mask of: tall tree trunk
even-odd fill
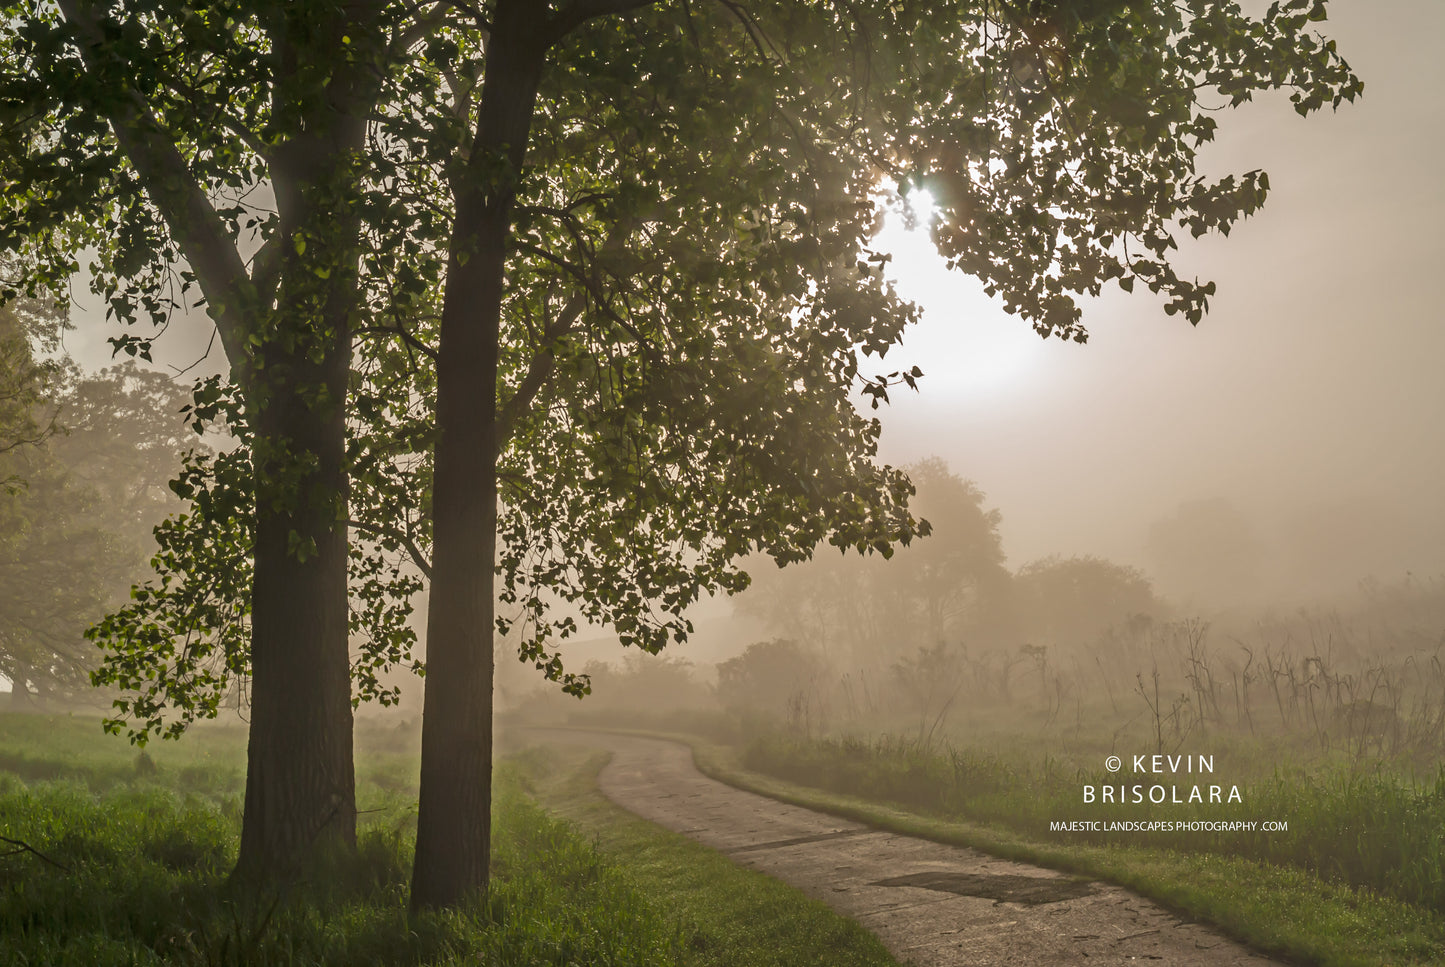
[[[429,603],[419,811],[412,898],[413,908],[449,906],[485,891],[489,872],[493,694],[494,588],[497,512],[497,372],[505,258],[517,175],[523,162],[545,51],[535,32],[535,16],[526,2],[499,3],[489,44],[478,122],[468,170],[452,187],[457,203],[441,326],[438,369],[437,435],[433,493],[433,569]]]
[[[336,379],[296,360],[273,360],[267,369],[299,373],[287,386],[276,387],[259,414],[257,448],[270,449],[284,442],[292,452],[315,456],[317,468],[298,477],[295,461],[280,454],[257,462],[258,507],[252,604],[252,702],[242,837],[236,873],[243,880],[291,875],[315,857],[356,842],[347,601],[347,534],[337,521],[336,498],[344,502],[346,476],[341,460],[345,434],[340,403],[323,413],[314,412],[302,395],[307,387],[336,384]],[[294,501],[272,501],[283,480],[301,488]],[[338,349],[326,363],[343,370],[339,385],[344,393],[346,354]]]
[[[336,849],[355,846],[355,806],[348,617],[347,468],[345,462],[345,408],[350,368],[350,327],[359,302],[360,219],[357,213],[357,159],[364,145],[365,121],[375,83],[361,43],[369,31],[375,0],[358,0],[332,8],[286,7],[276,27],[279,74],[275,111],[297,114],[296,136],[277,147],[272,169],[282,243],[277,307],[258,348],[246,390],[253,421],[257,512],[252,607],[252,701],[246,796],[237,877],[284,877]],[[356,53],[319,80],[313,66],[349,48]]]
[[[349,287],[344,278],[324,293],[325,309],[313,316],[311,286],[282,287],[282,329],[301,338],[269,341],[258,352],[263,364],[246,389],[256,431],[253,439],[257,509],[252,597],[251,713],[246,792],[237,876],[252,879],[290,875],[316,855],[356,842],[348,622],[345,437],[344,406],[349,368],[349,321],[355,289],[354,276]]]
[[[239,878],[275,877],[294,871],[326,844],[354,845],[355,815],[348,635],[345,428],[351,321],[358,307],[359,225],[356,162],[384,72],[376,70],[390,39],[379,16],[383,0],[337,0],[333,4],[272,4],[261,24],[272,39],[275,67],[270,123],[283,139],[268,152],[279,216],[280,284],[274,295],[248,272],[233,237],[178,147],[139,91],[126,85],[127,70],[106,33],[112,5],[80,0],[58,0],[64,15],[75,27],[87,68],[116,84],[116,96],[102,104],[118,140],[199,281],[245,399],[253,431],[257,511],[252,598],[252,713],[242,837],[236,873]]]

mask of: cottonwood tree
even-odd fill
[[[20,301],[0,311],[0,378],[7,384],[5,421],[11,446],[0,448],[0,671],[12,686],[13,700],[75,699],[99,657],[82,632],[125,596],[130,586],[143,571],[151,529],[176,503],[166,484],[178,463],[182,447],[180,409],[188,395],[162,374],[119,366],[98,374],[83,374],[59,351],[64,315],[55,305]]]
[[[0,672],[10,684],[12,701],[43,701],[51,695],[68,692],[84,683],[91,664],[82,634],[86,623],[102,614],[106,603],[105,562],[114,539],[97,525],[96,495],[77,485],[48,445],[59,427],[60,402],[69,374],[62,360],[54,358],[65,317],[52,303],[18,302],[0,309]]]
[[[382,503],[388,481],[373,465],[399,473],[409,504],[428,487],[430,432],[374,419],[389,407],[428,406],[427,374],[380,357],[359,367],[352,460],[361,491],[350,501],[333,461],[343,439],[336,374],[350,333],[395,336],[405,354],[438,355],[419,338],[439,300],[439,253],[466,252],[478,231],[475,212],[436,212],[435,187],[490,191],[493,175],[454,165],[456,123],[468,124],[469,86],[441,67],[448,45],[480,51],[476,25],[437,15],[409,25],[371,24],[297,14],[290,5],[131,8],[74,4],[57,20],[32,15],[12,42],[10,204],[19,218],[7,240],[42,267],[32,280],[59,282],[82,243],[101,249],[94,284],[124,321],[165,317],[175,306],[167,269],[181,257],[180,295],[197,283],[231,362],[231,385],[211,379],[199,388],[193,413],[198,427],[223,418],[242,446],[193,459],[173,487],[196,507],[158,529],[160,577],[95,632],[113,651],[98,680],[132,690],[119,711],[140,730],[175,734],[196,716],[213,714],[232,676],[247,676],[254,702],[241,873],[283,866],[328,831],[350,837],[350,766],[337,690],[336,553],[340,517],[391,552],[403,547],[433,582],[435,602],[461,599],[445,576],[476,573],[424,557],[428,534],[453,524],[440,510],[415,534]],[[797,556],[830,529],[840,541],[879,547],[910,535],[905,478],[866,461],[876,425],[857,417],[838,392],[815,398],[785,382],[806,365],[813,386],[828,389],[829,347],[851,347],[861,330],[808,332],[772,311],[773,346],[756,345],[742,372],[696,320],[671,336],[673,353],[696,356],[690,368],[624,358],[641,321],[595,297],[595,283],[561,260],[546,261],[526,282],[561,289],[560,308],[548,287],[517,303],[523,333],[539,313],[559,315],[507,359],[520,379],[502,414],[501,433],[523,440],[514,464],[534,461],[555,471],[514,499],[508,594],[532,620],[524,653],[561,677],[542,616],[543,589],[588,598],[587,609],[653,650],[687,630],[677,613],[705,587],[743,580],[725,562],[755,540]],[[474,743],[476,727],[490,728],[489,685],[448,667],[446,642],[433,646],[432,682],[452,682],[454,702],[429,700],[429,724],[466,709],[468,734],[444,756],[466,780],[456,796],[425,779],[423,831],[419,872],[461,856],[465,876],[447,880],[442,903],[485,878],[489,742]],[[748,441],[753,463],[736,458],[733,481],[700,476],[690,486],[746,505],[676,512],[686,439],[643,424],[717,371],[738,394],[705,419],[714,449]],[[733,206],[707,234],[666,254],[696,261],[710,287],[690,297],[743,308],[749,295],[739,267],[717,273],[709,246],[734,242],[734,220],[750,214]],[[772,427],[755,406],[762,390],[781,390],[791,437],[819,467],[799,460],[771,493],[757,491],[758,476],[779,473],[767,450]],[[386,610],[374,593],[404,593],[416,584],[363,553],[352,579],[365,618]],[[364,106],[359,73],[393,99],[376,110],[364,164],[348,139]],[[578,466],[608,462],[646,487],[599,500]],[[874,277],[854,300],[897,331],[910,315]],[[544,242],[591,259],[586,239],[602,221],[587,211]],[[427,36],[433,41],[412,72],[387,69],[387,55]],[[485,473],[452,481],[464,503],[493,480],[494,441]],[[559,522],[579,548],[566,580],[556,574]],[[671,453],[669,469],[641,478],[642,444]],[[589,175],[576,144],[563,154],[570,193]],[[285,606],[321,616],[282,635],[274,616]],[[405,660],[404,651],[374,651],[361,662],[363,695],[377,662]],[[561,400],[543,394],[553,370],[582,386]],[[808,514],[782,514],[790,492],[811,491],[817,504]],[[328,228],[321,210],[351,205],[366,215]],[[122,351],[147,356],[148,340],[131,334],[115,340]],[[660,225],[630,212],[616,238]],[[562,339],[585,312],[590,326],[569,350]],[[644,606],[656,590],[670,595],[658,620]],[[447,274],[448,296],[472,282],[470,271]],[[627,133],[614,125],[574,140],[598,142]],[[252,196],[265,187],[278,197],[276,213]],[[344,54],[340,66],[319,56],[328,43]],[[492,635],[488,613],[466,639]],[[398,396],[392,369],[416,382]],[[442,401],[440,423],[464,429]],[[396,109],[424,103],[440,110],[419,115]],[[442,801],[454,829],[432,818]],[[434,105],[440,77],[454,86]],[[648,393],[650,410],[626,413]],[[285,589],[265,575],[293,574]],[[491,551],[483,567],[490,601]]]
[[[92,372],[77,372],[59,398],[58,426],[64,431],[51,438],[48,445],[79,485],[96,492],[105,505],[105,527],[125,544],[133,556],[148,558],[154,547],[152,529],[178,507],[178,499],[169,486],[188,451],[210,452],[209,442],[193,435],[185,410],[192,404],[191,380],[127,363]],[[132,574],[121,591],[127,592],[137,575]]]
[[[546,616],[550,597],[568,598],[630,642],[654,649],[688,631],[681,610],[702,591],[742,588],[741,553],[763,549],[781,562],[805,558],[819,541],[880,550],[914,534],[904,477],[871,462],[879,426],[851,410],[850,387],[886,399],[889,378],[860,375],[856,350],[884,351],[912,316],[880,279],[886,254],[868,251],[877,182],[929,187],[941,210],[933,234],[954,267],[975,275],[1041,332],[1084,339],[1074,295],[1142,282],[1192,322],[1201,318],[1213,286],[1179,278],[1167,261],[1177,233],[1225,230],[1262,203],[1268,181],[1258,172],[1211,182],[1196,174],[1194,149],[1214,135],[1213,101],[1240,103],[1262,88],[1289,87],[1301,113],[1356,95],[1360,84],[1311,26],[1324,4],[1291,0],[1252,20],[1231,3],[736,4],[497,0],[479,5],[334,6],[313,14],[277,4],[107,9],[112,28],[86,34],[86,5],[58,32],[63,74],[48,67],[55,51],[33,40],[17,60],[43,76],[32,95],[6,104],[76,104],[73,77],[103,76],[86,141],[47,132],[21,147],[44,158],[100,156],[103,183],[138,102],[175,111],[183,179],[129,177],[119,198],[153,214],[179,181],[196,189],[165,223],[149,216],[133,250],[180,255],[192,224],[218,224],[234,268],[248,208],[235,195],[265,181],[275,186],[280,216],[261,218],[261,232],[293,287],[253,294],[272,260],[259,256],[236,290],[202,288],[218,321],[239,304],[264,321],[254,332],[283,362],[239,378],[256,447],[254,690],[335,709],[335,680],[313,672],[290,686],[262,677],[264,569],[296,574],[293,592],[344,599],[333,520],[349,518],[385,550],[413,555],[431,582],[421,804],[413,901],[449,905],[486,884],[492,655],[494,568],[501,568],[502,600],[526,625],[522,653],[578,691],[547,643],[572,625]],[[357,485],[344,514],[338,407],[346,336],[357,320],[398,347],[372,365],[397,396],[357,395],[362,420],[422,412],[435,385],[435,420],[405,420],[381,459],[365,458],[384,428],[353,433]],[[314,787],[292,769],[264,788],[309,787],[310,820],[290,827],[290,846],[349,811],[335,767]],[[98,71],[108,50],[130,67],[200,51],[195,71],[138,70],[143,89],[121,69]],[[290,722],[308,750],[344,715]],[[388,509],[417,481],[425,524]],[[52,241],[50,222],[34,218],[15,237]],[[51,183],[75,178],[70,166],[52,163]],[[321,652],[292,638],[309,669]],[[410,383],[411,358],[436,370]],[[250,327],[230,357],[246,358]]]
[[[461,133],[429,116],[382,122],[380,140],[421,163],[404,164],[393,197],[452,200],[438,321],[407,334],[437,358],[434,462],[399,468],[367,460],[356,495],[390,507],[380,521],[408,522],[409,473],[431,481],[429,519],[399,527],[398,547],[420,536],[431,581],[421,795],[414,898],[420,904],[447,904],[485,883],[491,732],[492,629],[516,633],[522,655],[578,693],[587,685],[562,667],[551,642],[578,630],[572,619],[552,616],[548,605],[563,599],[628,643],[654,652],[691,631],[683,612],[702,592],[739,590],[747,579],[735,562],[751,549],[796,561],[824,538],[843,546],[884,550],[913,535],[904,475],[872,464],[878,424],[857,414],[848,396],[857,372],[855,345],[887,345],[913,315],[874,269],[860,272],[857,243],[873,220],[869,176],[832,163],[823,152],[798,167],[789,158],[808,146],[769,105],[776,76],[764,61],[716,62],[682,24],[530,17],[522,7],[502,7],[488,30],[489,51],[516,49],[536,76],[510,74],[467,39],[477,27],[466,23],[438,39],[434,60],[422,61],[412,90],[474,91],[480,105]],[[724,52],[747,40],[726,10],[700,15],[694,25]],[[721,135],[745,103],[764,116],[765,144]],[[385,426],[429,421],[427,368],[416,390],[387,398],[424,402],[407,416],[394,404]],[[754,162],[769,167],[768,178],[719,176]],[[500,568],[501,614],[493,614],[493,567]],[[647,103],[647,123],[622,105]],[[639,56],[649,44],[667,67]],[[786,218],[779,198],[798,200]],[[383,523],[366,528],[388,541]]]
[[[383,3],[121,3],[63,0],[5,6],[0,46],[0,175],[4,186],[0,248],[31,269],[16,291],[64,290],[83,256],[109,314],[133,326],[164,323],[184,304],[203,305],[216,326],[252,433],[241,473],[248,475],[254,519],[246,550],[255,563],[246,595],[252,701],[246,801],[239,870],[248,876],[290,866],[316,846],[355,839],[347,629],[344,424],[351,326],[359,309],[360,196],[356,166],[392,36]],[[149,339],[142,327],[115,338],[119,350],[149,358]],[[152,657],[161,668],[184,641]]]
[[[791,640],[779,638],[750,644],[742,653],[717,664],[716,696],[723,706],[732,710],[759,710],[776,717],[801,706],[813,691],[827,684],[829,668],[822,655]]]
[[[115,600],[115,576],[119,562],[139,563],[137,556],[128,556],[123,542],[104,526],[106,512],[98,494],[77,482],[51,450],[43,446],[22,448],[0,455],[0,473],[24,481],[0,490],[0,672],[11,684],[12,700],[45,703],[52,698],[71,697],[86,685],[97,655],[84,638],[85,627],[102,616]]]
[[[682,4],[581,0],[545,6],[502,0],[468,11],[456,39],[421,48],[451,90],[475,94],[446,133],[443,173],[453,205],[439,328],[431,602],[415,903],[448,903],[485,883],[487,770],[491,673],[492,572],[499,533],[506,590],[541,624],[537,587],[555,588],[642,645],[660,644],[683,620],[639,621],[650,598],[679,611],[700,588],[740,588],[735,556],[754,547],[796,561],[821,539],[862,548],[909,536],[911,523],[886,509],[905,492],[886,478],[866,487],[876,424],[853,423],[838,405],[857,376],[855,347],[880,352],[898,335],[900,320],[878,279],[886,254],[869,251],[871,191],[878,178],[932,187],[941,211],[933,235],[952,266],[975,275],[1042,333],[1085,338],[1074,296],[1138,282],[1166,296],[1165,311],[1199,322],[1214,285],[1180,278],[1167,259],[1178,232],[1225,231],[1262,203],[1268,184],[1260,171],[1210,182],[1195,171],[1195,149],[1215,133],[1207,98],[1240,104],[1261,88],[1288,87],[1301,114],[1357,95],[1361,84],[1309,23],[1325,16],[1318,0],[1277,4],[1253,20],[1231,3],[768,4]],[[530,407],[535,424],[514,415],[559,377],[561,387],[594,384],[601,407]],[[498,482],[512,472],[505,450],[515,440],[523,483],[496,526]],[[586,354],[567,380],[581,321],[606,354]],[[526,308],[531,340],[516,339],[503,323]],[[606,565],[634,552],[641,563],[618,574]],[[513,371],[515,346],[532,349]],[[886,397],[885,379],[864,388]],[[541,559],[519,570],[518,554]]]
[[[1122,630],[1163,615],[1164,607],[1156,598],[1149,578],[1138,569],[1091,556],[1052,556],[1025,564],[1015,574],[1014,580],[1021,627],[1038,648],[1051,644],[1069,647],[1088,643],[1112,628]]]

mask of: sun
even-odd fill
[[[1026,389],[1046,350],[1037,334],[1021,320],[1004,312],[999,301],[984,294],[982,282],[957,270],[950,270],[931,240],[931,228],[938,215],[932,194],[925,188],[914,188],[906,196],[885,185],[878,195],[883,214],[882,225],[871,246],[892,256],[885,272],[902,297],[921,306],[921,321],[904,335],[903,345],[893,350],[889,358],[918,365],[925,371],[924,394],[937,393],[992,396]]]

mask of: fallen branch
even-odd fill
[[[0,854],[0,856],[8,856],[26,852],[31,853],[45,862],[66,872],[71,872],[71,868],[53,859],[21,840],[0,836],[0,841],[10,845],[16,848]]]

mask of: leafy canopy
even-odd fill
[[[564,672],[551,642],[577,628],[549,607],[560,598],[649,651],[689,633],[683,610],[701,594],[744,588],[743,554],[761,550],[781,564],[806,558],[820,541],[879,553],[926,530],[907,513],[907,477],[873,462],[880,424],[854,410],[852,393],[884,401],[890,386],[920,373],[865,374],[859,362],[892,346],[916,314],[882,278],[888,254],[871,248],[879,183],[928,188],[940,207],[933,237],[954,268],[975,276],[1042,334],[1084,340],[1077,296],[1142,283],[1192,323],[1202,318],[1214,285],[1180,278],[1168,262],[1180,233],[1225,232],[1263,203],[1269,180],[1259,171],[1209,181],[1196,172],[1196,150],[1216,134],[1212,108],[1285,87],[1300,114],[1355,98],[1363,88],[1329,42],[1314,33],[1322,0],[1276,2],[1259,18],[1224,0],[1048,0],[826,4],[572,1],[536,5],[535,31],[551,47],[523,160],[473,149],[481,79],[506,59],[486,43],[498,4],[381,4],[365,30],[343,38],[334,63],[317,63],[277,88],[277,23],[322,16],[272,2],[87,4],[66,0],[66,18],[46,3],[8,5],[0,48],[0,246],[38,266],[26,285],[63,282],[93,249],[92,284],[123,323],[162,322],[182,298],[204,304],[216,319],[250,304],[252,325],[293,326],[273,305],[276,253],[322,278],[355,270],[360,299],[349,410],[351,493],[343,513],[353,527],[360,694],[381,694],[376,673],[409,657],[408,599],[430,567],[428,510],[438,316],[448,251],[470,252],[452,233],[455,197],[515,184],[498,384],[502,494],[499,631],[522,629],[520,654],[580,694],[587,683]],[[165,706],[205,715],[246,664],[244,636],[223,630],[245,620],[244,571],[254,504],[244,430],[238,450],[191,467],[176,486],[195,506],[162,540],[159,579],[101,631],[117,681],[151,696],[136,711],[145,728],[160,729]],[[377,95],[347,206],[362,222],[363,245],[354,265],[320,238],[281,237],[268,193],[280,136],[343,69],[370,69]],[[162,217],[168,183],[134,162],[135,150],[102,119],[122,96],[146,133],[173,146],[210,207],[196,222]],[[246,284],[221,293],[177,253],[204,222],[246,266]],[[245,389],[207,384],[196,415],[245,427]],[[246,359],[245,328],[221,328],[233,368]],[[116,339],[122,351],[145,354],[150,336],[134,328]],[[79,56],[82,35],[106,55],[100,68]]]

